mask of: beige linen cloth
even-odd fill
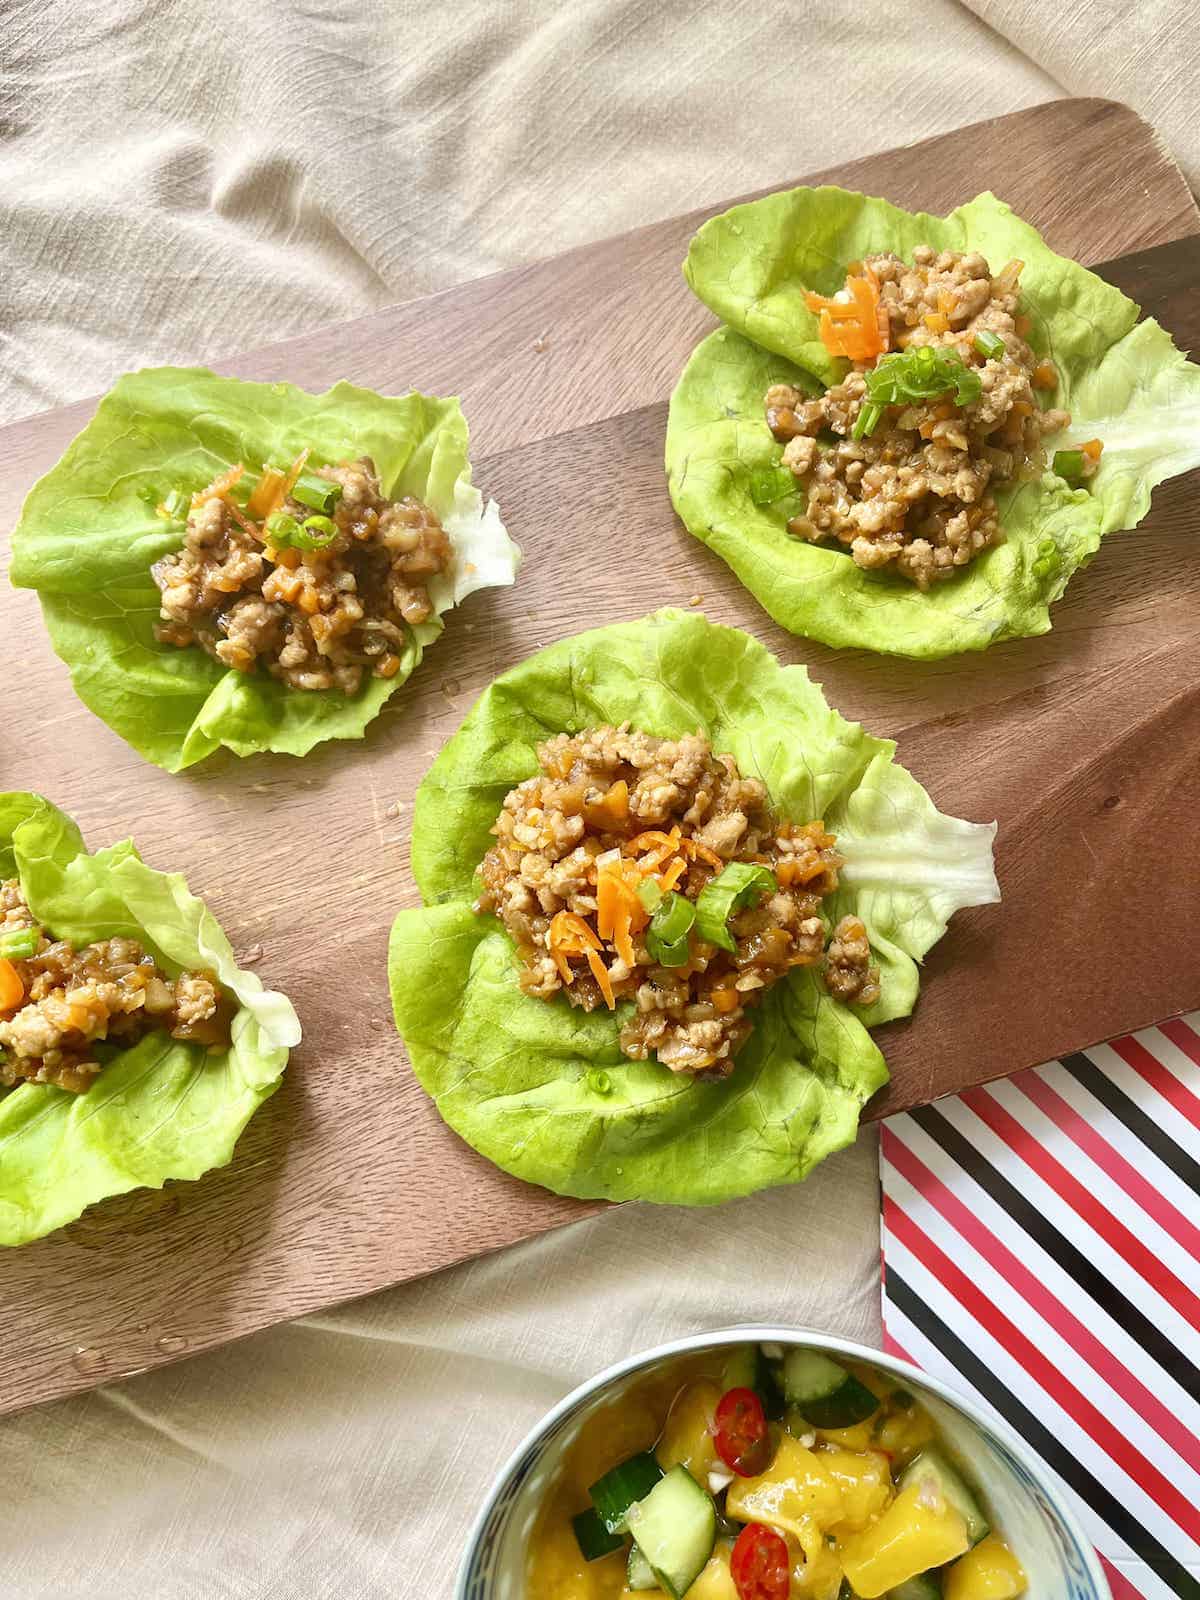
[[[1194,12],[1187,0],[971,0],[861,0],[853,5],[805,0],[462,0],[445,5],[384,0],[0,0],[0,417],[12,418],[98,391],[130,365],[220,356],[513,265],[778,179],[1068,93],[1123,98],[1153,121],[1195,182],[1200,176]],[[625,1207],[521,1248],[177,1366],[0,1423],[0,1595],[5,1600],[301,1600],[447,1597],[471,1516],[503,1457],[556,1397],[604,1364],[666,1336],[743,1320],[780,1318],[873,1340],[878,1333],[875,1140],[867,1136],[805,1185],[706,1213]]]

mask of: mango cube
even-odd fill
[[[845,1573],[856,1595],[871,1600],[928,1569],[942,1565],[964,1554],[970,1546],[963,1517],[940,1497],[930,1497],[927,1484],[914,1484],[900,1493],[877,1522],[841,1543],[840,1553]]]

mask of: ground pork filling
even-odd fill
[[[324,548],[312,549],[314,510],[285,491],[289,475],[272,468],[277,493],[245,495],[246,475],[236,466],[191,499],[183,548],[157,562],[151,571],[162,594],[158,641],[182,647],[198,646],[221,663],[247,674],[259,668],[294,689],[357,691],[365,676],[395,677],[414,625],[426,621],[434,611],[427,584],[452,564],[451,544],[435,513],[414,498],[384,498],[374,463],[367,458],[305,469],[310,477],[332,486],[337,500],[315,518]],[[273,529],[285,540],[289,524],[298,543],[273,542]]]
[[[29,958],[0,959],[0,1085],[10,1087],[22,1081],[51,1084],[75,1093],[86,1091],[103,1065],[94,1048],[101,1041],[127,1049],[153,1028],[164,1030],[177,1039],[194,1041],[212,1048],[228,1048],[233,1006],[209,973],[184,971],[173,979],[167,976],[135,940],[117,937],[80,948],[50,938],[37,924],[25,903],[18,880],[0,881],[0,938],[31,929],[37,946]]]
[[[1042,439],[1070,424],[1066,410],[1040,408],[1037,395],[1057,387],[1057,372],[1025,342],[1031,326],[1018,310],[1020,262],[1012,262],[993,277],[983,255],[916,247],[911,266],[890,252],[852,264],[847,281],[873,304],[879,333],[863,348],[882,347],[878,356],[855,361],[845,379],[814,400],[788,384],[773,385],[764,397],[768,426],[785,448],[782,459],[808,495],[805,510],[787,523],[792,535],[812,542],[839,541],[862,568],[891,570],[924,590],[954,573],[1003,537],[992,490],[1007,483],[1039,477],[1047,465]],[[978,399],[958,405],[952,391],[885,407],[873,430],[856,439],[854,429],[870,399],[867,378],[891,352],[915,350],[929,345],[953,354],[979,381]],[[1098,441],[1092,454],[1086,446],[1080,475],[1091,476],[1099,459]]]
[[[821,821],[795,825],[774,817],[762,782],[740,776],[731,756],[716,754],[700,734],[665,741],[621,726],[555,736],[537,749],[541,772],[509,792],[494,829],[497,842],[484,857],[478,913],[496,913],[518,946],[522,991],[547,1000],[563,990],[572,1004],[587,1010],[632,999],[636,1009],[620,1030],[620,1049],[633,1060],[655,1056],[673,1071],[726,1076],[752,1025],[747,1013],[768,988],[795,967],[825,965],[825,982],[836,999],[868,1005],[879,997],[879,975],[862,921],[850,915],[838,922],[826,955],[827,927],[820,914],[823,899],[835,889],[841,859]],[[760,863],[775,881],[727,919],[733,952],[704,941],[691,927],[681,965],[662,965],[647,947],[655,932],[647,903],[674,892],[693,904],[729,863]]]

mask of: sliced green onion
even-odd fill
[[[587,1086],[595,1093],[604,1096],[611,1094],[613,1086],[610,1074],[602,1068],[590,1068],[586,1075]]]
[[[338,537],[338,529],[331,519],[320,515],[307,518],[302,524],[288,513],[278,512],[268,518],[265,529],[268,540],[277,548],[293,548],[308,551],[322,550],[329,547]]]
[[[652,878],[644,878],[637,888],[638,897],[644,907],[648,912],[653,913],[658,909],[664,897],[663,891],[658,883]]]
[[[882,417],[884,408],[881,404],[870,402],[861,406],[852,428],[852,438],[860,439],[873,433]]]
[[[868,400],[881,405],[893,405],[920,402],[953,392],[955,404],[965,406],[978,400],[983,390],[979,372],[966,366],[953,350],[940,346],[923,345],[884,355],[865,377]]]
[[[647,949],[653,960],[664,966],[682,966],[687,961],[689,934],[696,917],[696,909],[693,903],[673,890],[665,896],[651,919],[646,936]]]
[[[169,520],[185,520],[190,504],[190,496],[181,490],[175,488],[162,501],[159,509],[162,515]]]
[[[769,869],[758,863],[732,862],[725,867],[703,889],[696,903],[696,924],[700,938],[731,953],[736,952],[736,945],[727,927],[728,920],[734,911],[758,902],[764,894],[774,892],[778,881]]]
[[[9,931],[0,935],[0,957],[7,959],[26,959],[36,955],[42,930],[36,927]]]
[[[751,475],[750,484],[750,491],[753,504],[767,506],[794,493],[796,489],[796,481],[791,472],[784,468],[772,467],[758,470]]]
[[[269,541],[277,547],[291,547],[296,536],[301,529],[298,520],[285,512],[275,512],[266,520],[264,531]]]
[[[976,332],[973,338],[973,346],[976,352],[987,359],[1000,359],[1005,354],[1006,346],[1004,341],[995,333],[989,330],[981,330]]]
[[[327,513],[334,510],[343,493],[343,485],[311,474],[302,474],[291,489],[291,498],[302,504],[320,512]]]
[[[1084,457],[1081,450],[1069,449],[1055,452],[1052,462],[1052,471],[1070,484],[1079,484],[1084,476]]]

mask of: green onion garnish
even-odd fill
[[[665,896],[652,917],[646,936],[647,949],[653,960],[664,966],[681,966],[687,961],[689,933],[696,917],[696,907],[681,894],[673,891]]]
[[[603,1069],[594,1067],[589,1069],[586,1075],[587,1086],[595,1093],[601,1095],[607,1095],[612,1092],[613,1086],[610,1074]]]
[[[884,406],[920,402],[953,393],[954,403],[961,407],[975,403],[983,392],[979,372],[966,366],[953,351],[944,347],[924,345],[889,354],[881,358],[873,370],[865,374],[868,401]]]
[[[159,508],[161,514],[168,520],[186,520],[187,513],[190,505],[190,496],[180,489],[174,489],[163,500]]]
[[[41,934],[41,929],[35,927],[10,931],[0,935],[0,957],[11,960],[29,958],[36,955]]]
[[[1055,451],[1052,462],[1052,471],[1070,484],[1078,484],[1082,480],[1084,473],[1084,457],[1082,451],[1077,449]]]
[[[657,882],[651,878],[646,878],[638,885],[637,894],[643,906],[648,912],[653,913],[657,910],[664,897],[663,891]]]
[[[852,438],[860,439],[873,433],[883,415],[884,407],[877,403],[866,403],[861,406],[852,428]]]
[[[973,337],[973,346],[976,352],[987,359],[1000,359],[1005,354],[1006,346],[1004,341],[994,332],[987,330],[979,330]]]
[[[322,513],[327,513],[334,510],[343,493],[343,485],[311,474],[302,474],[293,486],[291,492],[291,498],[302,504]]]
[[[753,503],[757,505],[769,505],[794,493],[796,489],[796,481],[791,472],[784,468],[772,467],[758,470],[752,474],[750,481],[750,490]]]
[[[306,551],[315,551],[327,548],[338,538],[338,530],[335,523],[329,518],[320,515],[307,518],[302,524],[288,513],[278,512],[268,518],[265,528],[266,535],[271,544],[278,548],[293,548]]]
[[[736,945],[727,927],[728,920],[734,911],[757,903],[764,894],[776,891],[778,881],[769,869],[758,863],[733,862],[726,866],[703,889],[696,903],[696,925],[700,938],[731,953],[736,952]]]

